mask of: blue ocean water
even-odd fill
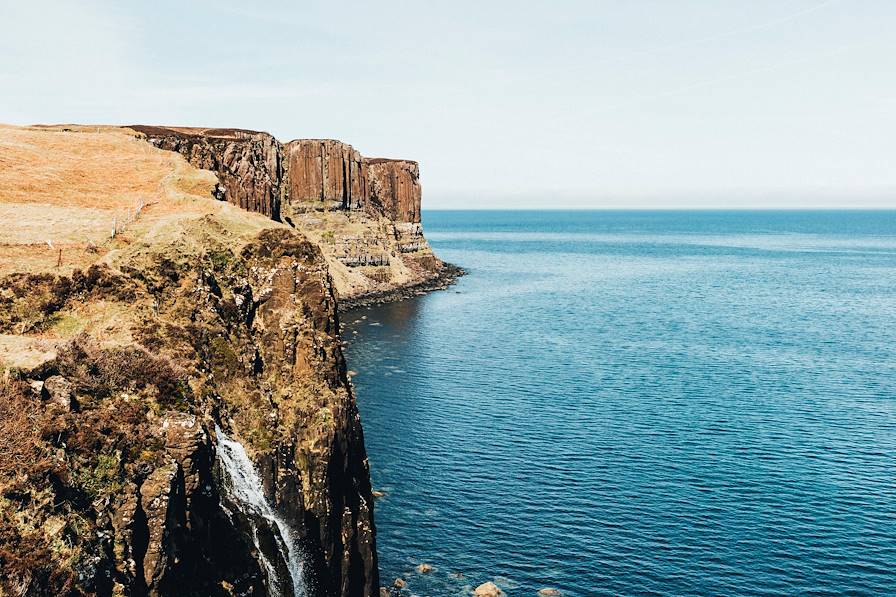
[[[426,212],[423,225],[438,255],[470,272],[451,289],[400,303],[348,313],[343,318],[375,487],[387,493],[375,504],[383,584],[400,575],[408,580],[407,595],[461,595],[490,579],[511,595],[534,596],[539,588],[556,587],[565,595],[896,595],[896,212]],[[420,561],[435,566],[430,574],[413,572]]]

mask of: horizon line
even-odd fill
[[[815,211],[840,212],[844,211],[863,212],[896,212],[896,206],[890,207],[817,207],[807,206],[805,207],[628,207],[624,208],[612,207],[462,207],[448,208],[444,207],[430,208],[421,207],[421,211],[504,211],[510,212],[519,211],[585,211],[625,212],[648,211],[670,211],[681,212],[685,211],[698,212],[702,211],[759,212],[808,212]]]

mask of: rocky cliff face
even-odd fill
[[[0,332],[19,331],[19,312],[37,310],[46,320],[29,323],[39,327],[82,305],[97,302],[122,316],[134,343],[109,346],[87,333],[63,345],[56,357],[4,384],[4,403],[31,411],[27,421],[0,412],[0,431],[28,453],[14,462],[0,462],[3,507],[0,511],[0,584],[9,594],[206,595],[294,594],[294,581],[311,595],[349,596],[378,594],[378,576],[371,491],[361,426],[341,351],[334,291],[321,250],[288,228],[263,229],[245,244],[234,242],[225,222],[209,216],[194,223],[165,245],[128,249],[111,268],[102,265],[70,277],[21,275],[2,279],[0,293],[4,300]],[[240,475],[223,469],[218,427],[243,444],[258,468],[258,491],[285,522],[286,531],[275,529],[239,500]],[[283,549],[287,537],[296,549]]]
[[[216,173],[221,183],[216,192],[218,197],[250,211],[261,213],[275,220],[280,221],[282,170],[280,145],[275,138],[266,133],[234,129],[194,129],[135,125],[130,128],[144,134],[149,142],[157,148],[178,152],[193,166]]]
[[[419,167],[416,162],[405,160],[379,159],[365,159],[367,165],[369,194],[370,199],[386,217],[396,222],[416,224],[420,224],[421,190],[419,179]]]
[[[195,167],[216,172],[221,182],[219,197],[248,210],[261,213],[280,221],[282,204],[288,204],[292,211],[302,212],[312,209],[366,210],[374,216],[382,216],[397,223],[420,223],[421,190],[418,165],[414,161],[364,157],[350,145],[336,140],[296,140],[283,144],[267,133],[237,129],[207,129],[134,125],[129,128],[140,133],[155,147],[180,153]]]
[[[296,140],[286,144],[286,177],[289,182],[287,199],[294,210],[301,211],[314,206],[351,210],[366,209],[370,214],[382,216],[397,223],[420,223],[421,192],[418,163],[412,161],[363,157],[350,145],[334,140]]]
[[[155,147],[180,153],[194,166],[216,172],[221,182],[216,196],[242,207],[288,223],[319,244],[331,268],[338,294],[344,300],[354,304],[382,300],[443,285],[457,276],[457,270],[439,260],[430,249],[421,229],[421,192],[419,165],[414,161],[364,157],[350,145],[336,140],[296,140],[283,144],[266,133],[233,129],[204,129],[173,127],[131,126]]]
[[[289,182],[288,195],[291,206],[297,210],[316,205],[340,209],[360,209],[368,203],[369,196],[367,182],[366,165],[362,159],[360,153],[347,144],[333,140],[297,140],[287,143],[284,149],[287,156],[286,164]]]
[[[57,204],[12,202],[7,197],[28,196],[35,183],[22,176],[0,177],[0,206],[20,211],[6,226],[21,245],[0,246],[0,473],[0,595],[306,595],[317,597],[365,597],[379,594],[372,495],[360,419],[342,355],[337,304],[392,298],[445,281],[454,271],[433,255],[419,227],[419,172],[414,162],[366,159],[349,146],[335,141],[295,141],[284,146],[265,133],[228,129],[66,127],[16,129],[14,143],[0,143],[2,153],[24,146],[31,157],[45,147],[54,150],[54,174],[40,184],[61,186],[44,194]],[[115,207],[111,236],[78,242],[78,219],[91,222],[105,197],[123,193],[139,202]],[[36,253],[44,244],[46,209],[64,209],[66,228],[49,256]],[[78,138],[90,137],[93,150],[84,153]]]

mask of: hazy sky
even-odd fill
[[[0,1],[0,122],[21,124],[41,122],[136,123],[227,126],[266,130],[283,140],[300,137],[331,137],[348,141],[367,156],[411,157],[421,163],[425,207],[717,207],[896,206],[896,2],[889,0],[631,0],[575,2],[467,1],[286,2],[174,1]]]

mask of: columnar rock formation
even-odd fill
[[[350,145],[336,140],[296,140],[283,144],[267,133],[235,129],[207,129],[134,125],[129,128],[144,134],[149,142],[159,148],[179,152],[194,166],[216,172],[222,182],[221,198],[251,211],[259,212],[278,220],[285,205],[298,212],[315,209],[365,210],[398,223],[420,223],[421,192],[418,164],[414,161],[364,157]]]
[[[419,182],[419,168],[416,162],[405,160],[381,159],[366,159],[368,178],[369,198],[387,217],[397,222],[408,223],[420,223],[421,189]]]
[[[359,209],[366,203],[368,196],[366,174],[366,165],[362,160],[360,153],[347,144],[333,140],[296,140],[286,144],[287,168],[289,179],[289,201],[297,207],[306,202],[322,202],[332,207],[346,209]]]

